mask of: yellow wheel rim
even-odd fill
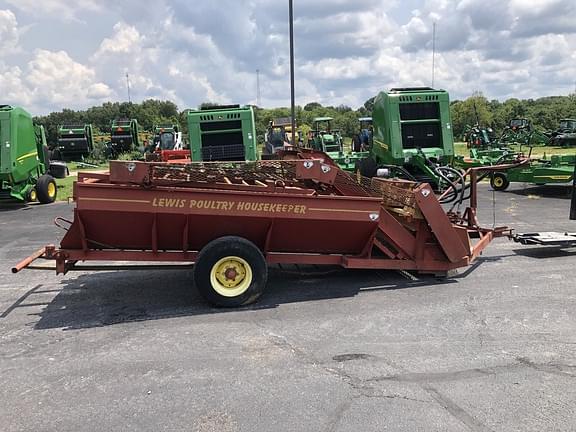
[[[358,184],[361,184],[362,180],[362,176],[359,168],[358,170],[357,168],[356,173],[356,179]]]
[[[246,292],[251,284],[253,276],[251,267],[247,261],[242,258],[235,256],[229,256],[221,259],[214,264],[210,273],[210,281],[213,288],[217,293],[225,297],[236,297]]]
[[[495,187],[502,187],[504,183],[503,179],[500,177],[495,177],[493,182]]]
[[[51,181],[48,185],[47,192],[49,197],[51,198],[55,197],[56,193],[56,185],[52,182]]]
[[[29,198],[30,196],[30,201],[36,201],[37,199],[37,193],[35,189],[33,189],[30,191]]]

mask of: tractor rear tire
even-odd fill
[[[493,189],[497,191],[502,191],[506,190],[509,186],[510,182],[507,177],[505,173],[497,172],[491,175],[490,184]]]
[[[38,201],[43,204],[48,204],[53,202],[56,200],[57,192],[57,187],[55,179],[51,175],[45,174],[38,178],[36,185],[36,189]]]
[[[212,241],[201,250],[194,267],[194,281],[198,290],[207,302],[217,307],[238,307],[253,303],[263,294],[267,279],[267,264],[264,256],[257,246],[244,238],[233,236],[225,236]]]
[[[368,157],[363,159],[358,160],[355,165],[355,172],[358,176],[359,173],[362,176],[371,178],[375,176],[377,172],[378,167],[376,161],[372,157]]]

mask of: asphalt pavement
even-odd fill
[[[295,267],[273,268],[265,295],[256,305],[234,310],[221,310],[206,306],[195,290],[190,269],[84,272],[57,276],[50,272],[26,271],[14,275],[9,272],[13,264],[49,242],[57,244],[62,232],[51,223],[56,216],[72,217],[71,203],[0,208],[0,431],[13,431],[411,431],[576,431],[576,250],[522,246],[505,239],[495,240],[475,264],[449,280],[390,272]],[[486,226],[507,224],[519,231],[576,231],[576,222],[568,220],[570,200],[566,188],[512,185],[509,192],[495,194],[484,183],[481,188],[480,219]]]

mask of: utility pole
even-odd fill
[[[130,74],[126,73],[127,90],[128,98],[128,102],[131,103],[130,86],[129,75]]]
[[[433,22],[433,26],[432,47],[432,74],[431,87],[434,88],[435,74],[435,53],[436,27],[436,22]]]
[[[573,177],[573,181],[571,195],[571,202],[569,218],[571,220],[576,220],[576,164],[575,164]]]
[[[260,70],[258,69],[256,69],[256,91],[257,95],[256,100],[256,105],[259,107],[261,107],[261,101],[260,82]]]
[[[296,125],[295,114],[295,100],[294,77],[294,46],[293,23],[293,0],[289,0],[289,22],[290,44],[290,76],[291,98],[291,121],[292,133],[291,142],[294,147],[295,144]]]

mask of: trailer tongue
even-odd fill
[[[195,263],[194,278],[197,288],[210,303],[220,306],[237,306],[253,302],[263,293],[267,276],[267,264],[282,263],[339,265],[346,268],[391,269],[440,274],[470,264],[493,238],[509,232],[506,228],[487,229],[477,225],[474,205],[461,215],[445,212],[428,184],[352,176],[341,170],[325,155],[312,152],[285,155],[286,159],[243,163],[227,162],[180,164],[111,161],[109,174],[80,173],[74,187],[75,211],[59,247],[47,246],[14,267],[13,272],[29,267],[37,257],[54,260],[57,274],[80,268],[79,261],[139,261]],[[475,201],[474,183],[471,195]]]

